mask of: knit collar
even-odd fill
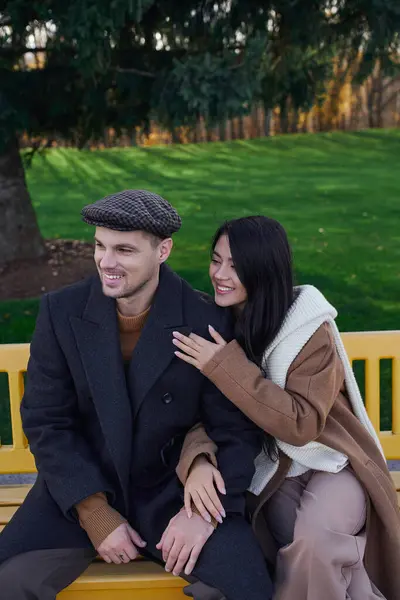
[[[134,332],[141,331],[151,310],[151,306],[141,313],[137,315],[129,317],[123,315],[117,310],[119,329],[122,332],[130,333]]]
[[[288,311],[281,327],[274,339],[266,350],[267,355],[279,344],[286,338],[296,332],[296,330],[314,321],[323,317],[335,319],[337,315],[337,311],[328,301],[318,289],[311,285],[303,285],[294,287],[295,298]]]

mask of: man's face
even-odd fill
[[[94,258],[102,284],[103,293],[107,296],[118,299],[133,297],[150,283],[158,280],[160,264],[168,257],[172,244],[172,240],[157,240],[145,232],[141,231],[121,232],[97,226],[95,234],[95,247]],[[169,252],[167,246],[170,241]]]

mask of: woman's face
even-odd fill
[[[216,304],[222,307],[234,306],[241,310],[247,299],[247,293],[236,272],[233,262],[230,249],[229,240],[227,235],[222,235],[219,239],[215,247],[210,265],[209,272],[210,278],[214,288],[215,300]]]

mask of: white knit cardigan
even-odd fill
[[[334,320],[337,315],[337,311],[314,286],[307,285],[295,287],[295,300],[288,312],[281,328],[274,340],[265,351],[262,364],[266,377],[282,388],[285,387],[288,369],[301,350],[321,325],[326,322],[330,325],[333,333],[337,351],[344,365],[346,390],[354,413],[373,438],[383,454],[379,439],[369,419],[357,384],[337,327]],[[324,445],[314,441],[300,447],[294,446],[276,439],[277,447],[293,460],[288,476],[294,477],[302,474],[311,469],[333,473],[341,471],[348,463],[348,457],[343,454]],[[265,452],[261,452],[255,461],[256,471],[249,490],[255,494],[259,495],[278,469],[279,462],[271,460]]]

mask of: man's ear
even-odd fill
[[[159,258],[160,264],[164,263],[169,257],[173,247],[173,242],[172,238],[167,238],[163,240],[162,240],[158,248],[159,254]]]

